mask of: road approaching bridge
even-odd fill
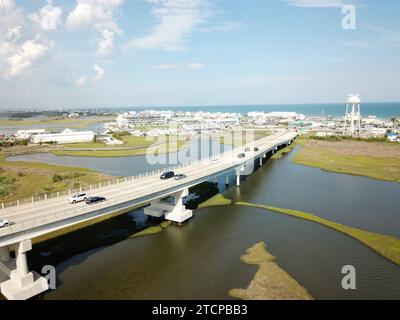
[[[236,183],[240,187],[240,176],[251,173],[254,166],[254,161],[260,161],[260,166],[268,154],[272,154],[281,147],[286,147],[296,139],[298,132],[292,131],[285,131],[256,141],[248,145],[236,148],[219,156],[218,160],[207,159],[193,162],[183,166],[178,166],[179,173],[186,175],[187,179],[179,180],[161,180],[159,174],[145,175],[139,178],[129,179],[121,183],[92,190],[91,194],[98,196],[105,197],[108,201],[89,206],[83,203],[73,205],[69,204],[66,197],[45,200],[4,209],[0,209],[0,217],[14,222],[12,226],[0,229],[0,281],[2,294],[8,299],[27,299],[49,289],[46,279],[28,270],[28,266],[26,253],[32,249],[32,239],[70,226],[136,206],[152,204],[144,210],[147,215],[162,217],[174,222],[181,223],[192,217],[192,211],[186,209],[183,203],[183,198],[188,195],[189,188],[222,175],[226,175],[234,170],[237,176]],[[161,200],[173,196],[173,203],[168,203]],[[245,153],[245,158],[238,158],[239,153]],[[11,251],[15,252],[15,259],[11,259]],[[247,147],[250,152],[244,152]]]

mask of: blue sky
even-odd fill
[[[0,107],[102,107],[267,104],[343,102],[349,93],[359,93],[364,101],[376,102],[387,101],[400,101],[400,1],[394,0],[152,0],[0,0]],[[354,5],[356,15],[355,29],[343,29],[343,5]]]

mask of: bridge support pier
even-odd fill
[[[229,187],[229,183],[230,183],[229,179],[229,175],[227,174],[226,173],[225,180],[225,184],[228,188]]]
[[[260,168],[263,164],[263,157],[260,157],[259,160],[259,162]]]
[[[236,169],[236,183],[237,187],[240,187],[241,180],[241,176],[240,169]]]
[[[25,240],[15,245],[16,259],[11,259],[9,254],[10,248],[8,247],[0,249],[1,254],[0,269],[9,279],[0,284],[1,293],[9,300],[26,300],[48,290],[48,281],[35,272],[29,272],[27,257],[27,252],[32,249],[32,244],[31,240]]]
[[[3,263],[8,263],[11,259],[9,247],[7,246],[8,247],[4,247],[0,248],[0,261],[5,262]]]
[[[158,199],[151,202],[151,206],[144,209],[144,214],[155,217],[160,218],[164,216],[166,220],[172,221],[180,224],[191,218],[193,216],[193,212],[191,210],[187,210],[183,203],[183,198],[189,195],[189,190],[187,189],[176,193],[172,195],[173,199],[173,204],[166,202],[161,200],[163,199]]]

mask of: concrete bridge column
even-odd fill
[[[236,183],[237,187],[240,187],[241,179],[241,177],[240,168],[237,168],[236,171]]]
[[[259,160],[259,162],[260,168],[263,164],[263,157],[260,157]]]
[[[144,213],[147,215],[159,218],[164,216],[166,220],[169,220],[180,224],[191,218],[193,216],[193,212],[191,210],[187,210],[183,203],[183,199],[189,194],[189,190],[187,189],[182,191],[172,194],[173,200],[173,204],[169,202],[163,201],[160,199],[155,200],[151,202],[151,206],[145,208]]]
[[[173,195],[175,205],[171,211],[166,213],[165,216],[166,219],[180,224],[193,217],[193,210],[187,210],[185,206],[183,204],[183,198],[189,195],[189,191],[190,190],[186,189],[185,190],[178,192]]]
[[[43,292],[49,289],[47,280],[35,272],[29,272],[27,257],[27,252],[32,249],[32,244],[31,240],[25,240],[15,245],[16,257],[15,261],[11,261],[5,265],[10,267],[10,272],[7,272],[8,280],[0,284],[1,293],[9,300],[26,300]],[[4,250],[2,250],[2,257],[8,253]],[[15,270],[11,270],[14,266]]]
[[[6,263],[10,261],[11,260],[10,251],[8,246],[0,248],[0,259],[1,261]]]
[[[16,253],[16,265],[17,269],[16,269],[20,277],[26,277],[29,273],[27,257],[27,252],[31,250],[32,248],[32,244],[30,240],[25,240],[18,245]]]
[[[225,183],[228,188],[229,186],[229,176],[230,175],[226,174],[225,179]]]

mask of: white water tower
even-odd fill
[[[361,102],[360,98],[358,94],[350,94],[347,101],[345,118],[344,119],[344,128],[343,135],[349,135],[354,137],[356,134],[360,137],[361,127],[361,118],[362,120],[361,111]]]

